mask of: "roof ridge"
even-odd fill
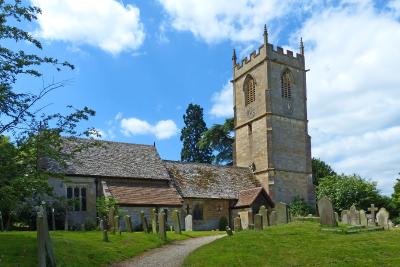
[[[143,144],[133,143],[117,141],[113,141],[100,139],[96,139],[80,137],[69,136],[65,136],[61,138],[70,139],[78,139],[87,141],[91,140],[100,142],[109,143],[123,144],[130,145],[140,146],[153,147],[156,149],[156,147],[154,145],[150,144]]]
[[[173,160],[170,160],[162,159],[162,161],[167,162],[180,164],[185,165],[201,165],[213,167],[234,168],[232,169],[249,169],[248,167],[244,167],[227,165],[218,165],[209,163],[193,162],[185,162]]]

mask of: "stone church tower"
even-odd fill
[[[265,26],[264,31],[264,44],[255,52],[251,53],[250,58],[243,59],[241,63],[237,64],[235,50],[232,57],[233,65],[234,113],[235,123],[234,165],[241,167],[251,167],[258,180],[259,180],[275,202],[281,202],[290,203],[296,195],[303,198],[311,205],[315,205],[315,195],[312,180],[311,157],[311,142],[308,133],[306,75],[303,43],[300,44],[300,54],[295,55],[289,50],[284,53],[283,49],[279,47],[274,51],[273,45],[268,43],[268,33]]]

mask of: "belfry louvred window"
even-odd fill
[[[244,88],[245,96],[245,101],[246,105],[248,105],[253,102],[255,101],[255,82],[253,78],[249,75],[248,75],[245,80]]]
[[[281,83],[282,97],[290,99],[292,95],[291,94],[291,78],[290,73],[288,70],[284,72],[281,77]]]

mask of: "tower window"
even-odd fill
[[[286,98],[290,99],[292,95],[291,92],[291,75],[289,70],[287,70],[282,74],[281,78],[281,82],[282,98]]]
[[[248,105],[253,102],[255,101],[255,81],[251,75],[248,75],[245,80],[244,84],[245,100],[246,105]]]

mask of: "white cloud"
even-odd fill
[[[213,104],[210,111],[211,116],[218,118],[226,118],[234,116],[233,111],[233,91],[231,82],[228,81],[224,86],[221,91],[218,92],[213,95],[212,100]]]
[[[129,118],[125,118],[121,119],[121,132],[127,136],[136,135],[142,135],[153,134],[156,138],[160,140],[169,138],[177,134],[178,130],[177,126],[174,121],[170,120],[163,120],[159,121],[154,125],[152,125],[146,121],[136,118],[133,117]]]
[[[38,34],[43,38],[50,40],[60,40],[72,43],[74,45],[85,44],[101,48],[103,50],[113,54],[117,54],[124,51],[130,51],[138,49],[143,43],[145,36],[143,25],[140,20],[140,10],[133,5],[129,4],[125,6],[120,2],[115,0],[86,0],[82,1],[76,0],[31,0],[34,5],[42,8],[42,13],[38,17],[38,21],[40,28]]]

